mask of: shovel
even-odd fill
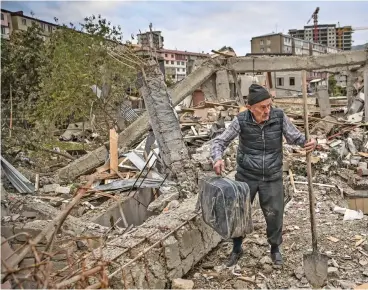
[[[313,252],[309,253],[303,255],[303,262],[305,275],[307,279],[313,288],[321,288],[324,284],[327,278],[328,262],[328,257],[325,255],[318,252],[317,239],[316,227],[315,206],[315,198],[312,185],[311,157],[311,156],[311,152],[306,154],[307,168],[308,188],[309,194],[310,216],[311,223],[312,243]],[[302,89],[303,93],[304,113],[304,117],[305,135],[307,142],[309,139],[308,116],[307,94],[306,89],[306,72],[305,69],[302,73]]]

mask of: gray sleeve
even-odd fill
[[[298,145],[300,146],[304,146],[305,142],[306,142],[305,135],[300,132],[296,127],[284,113],[283,122],[283,134],[288,144]]]
[[[223,133],[212,140],[211,145],[211,157],[214,163],[215,162],[222,158],[224,152],[228,146],[238,135],[240,131],[240,127],[239,122],[237,117],[235,117],[229,126]]]

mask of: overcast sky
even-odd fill
[[[22,10],[28,16],[32,10],[36,18],[52,22],[54,17],[58,18],[59,22],[68,24],[70,22],[77,24],[82,21],[83,17],[100,14],[115,25],[121,25],[126,40],[130,40],[130,35],[139,33],[139,29],[143,32],[147,31],[151,21],[155,30],[161,30],[164,37],[164,47],[168,49],[174,49],[198,52],[209,52],[213,49],[218,49],[225,45],[233,47],[238,55],[244,55],[250,51],[250,41],[252,37],[273,32],[280,32],[287,33],[290,28],[303,28],[311,16],[316,7],[320,6],[319,17],[319,24],[327,24],[340,22],[340,26],[349,25],[356,27],[368,27],[368,1],[347,2],[313,1],[274,2],[254,1],[165,1],[128,1],[2,1],[2,8],[13,11]],[[368,43],[368,30],[356,31],[353,35],[354,45]]]

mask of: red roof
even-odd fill
[[[202,53],[198,53],[185,51],[175,50],[162,49],[157,52],[164,53],[180,54],[187,55],[200,56],[205,57],[209,57],[211,56],[207,53],[208,54]]]

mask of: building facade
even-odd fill
[[[12,31],[12,25],[11,16],[11,12],[3,9],[1,9],[1,37],[5,39],[9,39],[10,35]]]
[[[55,31],[58,26],[55,24],[35,18],[24,15],[23,11],[12,12],[7,10],[1,9],[1,23],[2,37],[8,39],[13,32],[20,31],[25,31],[34,24],[38,25],[41,29],[41,34],[45,40],[53,31]]]
[[[253,37],[251,41],[251,50],[252,54],[275,55],[279,55],[292,56],[290,55],[306,56],[319,55],[329,53],[336,53],[341,50],[334,47],[312,42],[308,40],[293,37],[290,35],[285,35],[281,33],[277,33],[273,34],[269,34],[255,37]],[[301,72],[271,72],[272,85],[272,89],[275,89],[277,96],[297,96],[301,91]],[[318,79],[324,80],[328,77],[326,73],[312,71],[307,73],[307,81],[310,81]]]
[[[329,47],[333,47],[338,48],[344,50],[351,50],[352,42],[352,33],[353,31],[351,26],[337,27],[336,24],[319,24],[318,27],[318,43]],[[304,29],[290,29],[289,33],[292,37],[301,39],[309,41],[314,41],[314,25],[309,26],[304,26]]]
[[[164,60],[165,70],[165,74],[167,79],[171,79],[172,81],[177,82],[185,78],[189,74],[191,73],[195,59],[199,59],[208,58],[211,56],[209,54],[189,52],[187,51],[171,50],[165,49],[161,49],[159,52]]]
[[[162,49],[164,45],[164,39],[162,35],[161,36],[161,31],[153,31],[152,33],[150,32],[143,33],[137,34],[137,39],[138,45],[145,47],[153,48],[157,50]]]

